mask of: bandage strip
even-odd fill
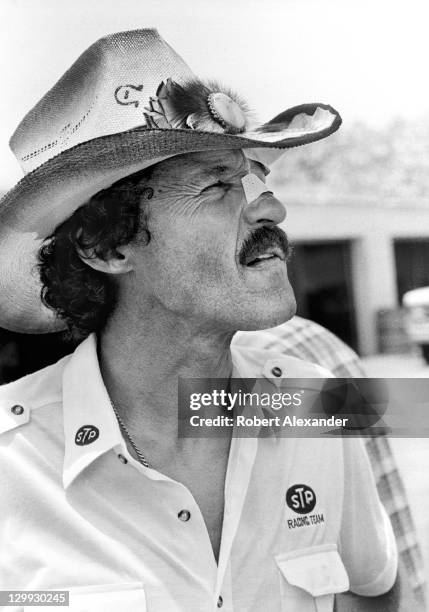
[[[241,180],[248,205],[258,198],[264,193],[273,193],[268,190],[266,184],[254,174],[250,173],[245,175]]]

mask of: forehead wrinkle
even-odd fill
[[[233,152],[225,151],[223,155],[215,154],[210,154],[206,156],[194,154],[189,154],[188,161],[183,169],[183,157],[172,158],[171,165],[168,161],[160,164],[160,171],[159,182],[163,183],[165,179],[167,184],[172,182],[197,185],[200,181],[204,181],[215,178],[228,178],[236,176],[240,174],[244,175],[251,171],[251,162],[240,149]],[[165,176],[166,169],[168,171]]]

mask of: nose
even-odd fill
[[[260,195],[250,203],[246,203],[243,213],[243,218],[252,226],[268,223],[278,225],[286,218],[286,208],[271,192],[267,191]]]

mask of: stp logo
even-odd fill
[[[289,508],[290,508],[297,513],[302,514],[306,514],[310,512],[314,509],[316,502],[316,496],[313,490],[309,486],[302,484],[296,484],[289,488],[286,493],[286,502]]]
[[[85,425],[80,427],[76,433],[75,438],[75,444],[80,446],[87,445],[93,442],[98,439],[99,435],[99,429],[92,425]]]

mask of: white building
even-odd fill
[[[348,198],[331,199],[326,203],[309,204],[309,197],[292,197],[277,187],[276,194],[286,203],[288,215],[283,227],[296,247],[296,255],[291,264],[291,276],[296,291],[301,314],[317,320],[341,335],[364,356],[380,351],[380,340],[377,323],[377,313],[383,309],[398,309],[403,292],[418,286],[429,285],[429,208],[422,203],[394,202],[381,205],[377,202]],[[325,302],[325,309],[319,317],[321,305]]]

